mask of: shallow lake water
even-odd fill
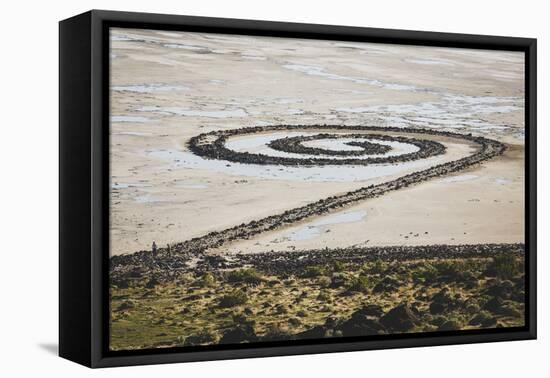
[[[327,216],[304,227],[286,234],[282,239],[286,241],[300,241],[312,239],[329,230],[328,226],[339,224],[358,222],[362,220],[367,216],[367,212],[364,210],[358,210],[356,211],[349,211]]]

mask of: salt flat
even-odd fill
[[[482,136],[503,142],[509,147],[504,155],[447,178],[440,178],[357,204],[352,207],[225,246],[220,252],[247,252],[359,245],[413,245],[443,243],[523,242],[524,224],[524,126],[523,57],[521,53],[322,41],[122,29],[111,30],[111,255],[149,249],[153,239],[160,245],[179,242],[264,217],[334,195],[390,180],[410,172],[461,158],[473,152],[470,144],[433,136],[448,148],[445,155],[401,164],[363,167],[346,166],[302,167],[252,165],[200,158],[188,150],[189,138],[210,131],[279,124],[302,125],[366,125],[443,130]],[[266,152],[265,139],[234,138],[232,148]]]

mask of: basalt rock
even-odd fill
[[[503,302],[502,298],[499,297],[495,297],[491,299],[482,307],[486,310],[495,313],[499,313],[501,310],[504,302]]]
[[[407,303],[404,303],[397,306],[388,312],[380,318],[380,323],[385,327],[391,331],[400,332],[405,332],[413,328],[420,321],[416,315]]]
[[[332,330],[331,329],[324,326],[316,326],[310,329],[299,333],[294,336],[298,339],[317,339],[324,338],[330,335]]]
[[[386,333],[386,329],[380,322],[378,318],[374,316],[366,315],[360,311],[357,311],[346,321],[338,327],[338,331],[339,329],[345,337],[351,336],[372,335],[382,334]]]
[[[458,330],[462,328],[461,324],[458,321],[454,320],[448,320],[439,326],[438,331],[449,331]]]
[[[390,276],[386,276],[379,282],[375,285],[373,289],[373,293],[392,292],[396,291],[399,289],[400,283],[398,280]]]
[[[384,314],[384,310],[383,309],[380,305],[376,304],[367,304],[356,312],[357,313],[368,316],[380,317]]]
[[[219,342],[221,344],[233,344],[244,343],[257,342],[258,338],[253,327],[250,325],[240,325],[225,332]]]
[[[353,264],[359,264],[381,260],[386,262],[421,259],[436,259],[487,258],[497,256],[504,253],[514,253],[520,256],[524,256],[525,244],[477,244],[475,245],[436,245],[414,246],[360,247],[287,251],[278,251],[250,254],[238,254],[226,259],[225,265],[229,269],[248,267],[253,267],[259,271],[283,277],[301,274],[307,267],[332,264],[336,261]],[[219,268],[209,265],[209,260],[195,259],[195,265],[189,266],[186,262],[191,260],[192,256],[178,255],[172,254],[170,259],[178,260],[177,268],[166,270],[160,269],[156,264],[150,265],[150,261],[142,252],[134,254],[131,259],[126,256],[111,263],[112,268],[110,273],[111,283],[122,288],[133,280],[131,272],[137,267],[150,270],[149,275],[159,282],[172,282],[189,273],[215,272]],[[330,286],[334,288],[345,286],[348,280],[343,273],[335,273],[331,279]],[[280,284],[280,280],[271,279],[266,285],[272,286]],[[514,287],[512,295],[518,298],[521,290]],[[394,287],[399,283],[387,281],[386,285]],[[491,285],[497,285],[496,279]]]

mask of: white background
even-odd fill
[[[20,1],[3,2],[0,38],[1,158],[0,263],[0,375],[4,377],[33,376],[79,377],[83,376],[152,377],[286,377],[300,376],[331,377],[357,376],[490,377],[549,376],[550,333],[547,321],[549,300],[543,298],[549,283],[550,268],[546,254],[548,247],[548,224],[541,215],[548,212],[549,202],[542,194],[549,190],[547,170],[550,151],[545,145],[549,140],[544,108],[548,106],[550,30],[545,1],[482,1],[478,0],[432,1],[411,0],[385,1],[214,0],[44,1]],[[538,59],[539,207],[538,227],[539,233],[539,341],[532,341],[391,350],[155,366],[90,370],[57,357],[57,331],[58,165],[58,21],[93,8],[224,17],[468,33],[538,37]]]

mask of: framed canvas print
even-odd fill
[[[88,366],[97,367],[527,339],[536,338],[536,163],[536,40],[531,39],[101,11],[92,11],[60,22],[60,356]]]

